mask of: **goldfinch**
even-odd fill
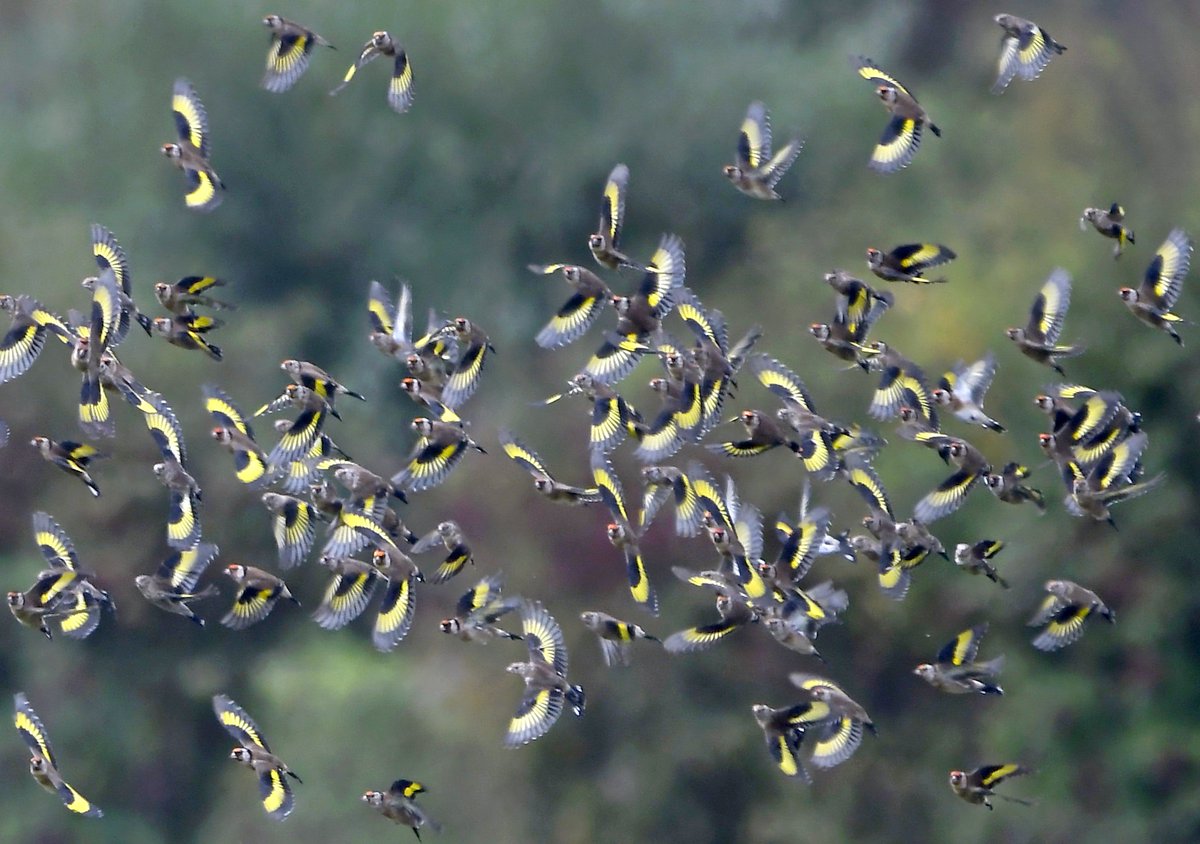
[[[1048,594],[1034,616],[1028,621],[1028,626],[1044,626],[1043,630],[1033,640],[1033,646],[1043,651],[1058,650],[1077,641],[1083,634],[1085,621],[1093,617],[1101,617],[1111,624],[1115,622],[1115,615],[1094,592],[1069,580],[1048,580],[1044,586]]]
[[[1089,222],[1101,235],[1116,240],[1113,251],[1113,259],[1119,258],[1126,243],[1135,244],[1135,232],[1125,224],[1125,209],[1118,203],[1114,202],[1108,209],[1088,207],[1084,209],[1079,221],[1081,230],[1086,230],[1086,226]]]
[[[307,69],[314,46],[334,47],[325,38],[305,27],[274,14],[269,14],[261,21],[271,32],[271,41],[266,60],[266,68],[261,84],[264,89],[274,93],[280,93],[289,89]]]
[[[388,87],[387,100],[390,107],[397,113],[404,113],[411,107],[413,100],[413,73],[406,51],[387,31],[376,31],[363,46],[357,60],[347,71],[341,83],[329,93],[334,96],[349,84],[359,69],[382,55],[392,59],[392,72]]]
[[[922,663],[915,668],[913,673],[937,689],[953,694],[973,693],[1003,695],[1003,690],[995,681],[1004,664],[1004,655],[998,656],[986,662],[974,662],[980,642],[989,627],[984,623],[961,632],[938,652],[935,663]]]
[[[301,603],[292,594],[283,580],[261,569],[241,564],[229,564],[224,571],[239,586],[232,608],[221,620],[222,625],[234,630],[242,630],[266,618],[279,600],[286,599],[298,607]]]
[[[892,116],[872,154],[869,163],[870,168],[881,173],[893,173],[909,165],[920,145],[924,127],[928,126],[935,135],[940,137],[941,132],[908,89],[865,57],[858,57],[855,61],[859,75],[874,85],[876,94]]]
[[[287,777],[294,778],[298,783],[303,781],[286,764],[271,752],[259,727],[241,707],[227,695],[220,694],[213,696],[213,708],[219,723],[239,744],[231,751],[230,758],[253,770],[258,777],[261,801],[265,810],[272,819],[282,821],[290,814],[294,807],[294,796]]]
[[[587,628],[597,635],[600,643],[603,659],[606,666],[629,666],[631,657],[632,643],[640,638],[660,643],[658,638],[648,633],[638,625],[623,621],[601,611],[586,611],[580,614],[580,619]]]
[[[441,832],[441,825],[427,814],[414,800],[417,795],[427,790],[421,783],[405,779],[397,779],[386,792],[370,790],[365,792],[362,797],[363,802],[379,811],[382,815],[396,823],[410,827],[420,841],[420,829],[425,826],[435,832]]]
[[[1032,21],[1008,14],[997,14],[993,19],[1004,31],[998,65],[998,76],[990,91],[994,94],[1001,94],[1016,76],[1028,82],[1036,79],[1055,55],[1063,54],[1067,48],[1053,39],[1046,31]]]
[[[507,728],[504,743],[506,747],[514,748],[528,743],[544,735],[558,719],[565,704],[569,704],[576,716],[582,716],[585,706],[585,693],[582,686],[567,681],[568,656],[563,635],[557,622],[539,602],[523,601],[520,609],[524,639],[528,648],[529,660],[510,664],[505,670],[522,678],[525,685],[524,694]]]
[[[173,83],[172,110],[177,136],[177,142],[162,144],[162,153],[184,173],[189,186],[184,200],[187,207],[204,212],[212,211],[223,202],[225,186],[210,163],[211,145],[206,110],[188,79],[180,78]]]
[[[1178,345],[1183,346],[1183,341],[1176,328],[1178,324],[1191,324],[1171,311],[1180,296],[1183,282],[1190,268],[1190,259],[1193,247],[1192,240],[1182,229],[1176,228],[1170,232],[1146,270],[1141,283],[1137,288],[1123,287],[1118,290],[1121,299],[1135,317],[1145,323],[1168,333]]]
[[[32,776],[44,789],[58,796],[69,810],[84,817],[103,818],[103,811],[88,800],[64,780],[58,769],[58,764],[47,733],[40,719],[33,709],[24,693],[19,692],[14,695],[14,724],[20,736],[30,750],[29,769]]]
[[[769,115],[763,103],[756,100],[750,104],[739,133],[735,163],[724,166],[724,174],[739,191],[756,199],[769,200],[783,200],[774,188],[793,163],[803,147],[803,140],[798,137],[791,138],[776,152],[772,152],[772,141]]]
[[[459,598],[454,616],[441,620],[439,627],[442,632],[469,641],[485,644],[493,638],[522,639],[520,635],[509,632],[497,626],[499,619],[521,607],[522,599],[516,596],[502,597],[503,580],[498,573],[483,578]]]
[[[195,615],[189,603],[217,594],[218,589],[212,584],[197,592],[198,581],[207,567],[220,551],[217,547],[209,543],[198,543],[189,549],[176,551],[164,560],[153,575],[138,575],[135,579],[136,586],[144,597],[153,605],[167,612],[183,616],[203,628],[206,620]]]
[[[969,772],[951,771],[949,775],[949,783],[953,792],[968,803],[985,805],[990,811],[993,807],[991,801],[992,796],[1024,805],[1032,805],[1031,801],[999,794],[994,791],[995,786],[1006,779],[1031,773],[1030,769],[1013,763],[983,766]]]
[[[1012,327],[1007,329],[1006,334],[1018,347],[1023,354],[1039,363],[1049,366],[1061,375],[1066,374],[1057,360],[1076,356],[1083,353],[1084,347],[1077,345],[1060,345],[1058,341],[1070,302],[1071,276],[1067,271],[1060,268],[1054,270],[1041,287],[1032,305],[1028,322],[1024,328]]]

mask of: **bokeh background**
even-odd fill
[[[398,367],[367,344],[367,282],[412,282],[419,325],[427,308],[483,324],[498,349],[464,414],[489,455],[470,454],[443,487],[416,497],[402,515],[418,533],[453,517],[474,541],[478,566],[447,585],[420,589],[414,630],[391,655],[371,649],[364,620],[334,634],[310,622],[326,576],[312,561],[287,576],[305,609],[284,606],[251,630],[200,629],[146,605],[132,583],[165,557],[166,495],[149,470],[157,455],[136,414],[118,402],[119,437],[94,474],[105,493],[98,501],[23,445],[34,434],[74,438],[78,376],[53,342],[28,374],[0,388],[0,413],[14,432],[0,459],[0,565],[5,589],[25,589],[40,567],[29,515],[43,508],[60,520],[120,607],[87,642],[48,641],[10,621],[0,624],[0,692],[26,691],[48,726],[67,778],[107,812],[102,822],[74,818],[27,777],[25,749],[11,730],[0,744],[0,840],[41,842],[364,841],[407,837],[358,801],[362,791],[408,776],[429,786],[421,803],[447,826],[443,840],[468,842],[589,841],[1194,840],[1200,836],[1200,620],[1196,587],[1198,387],[1193,353],[1130,318],[1114,291],[1137,280],[1170,227],[1200,231],[1197,3],[1065,2],[1006,8],[960,3],[609,0],[589,3],[195,3],[7,1],[0,6],[0,288],[33,294],[59,312],[85,306],[89,223],[111,227],[130,255],[137,298],[149,308],[152,281],[219,274],[240,306],[215,338],[228,357],[222,365],[132,333],[120,357],[179,412],[204,495],[204,538],[219,544],[223,596],[197,607],[214,623],[231,597],[221,563],[276,564],[267,515],[208,436],[199,385],[216,382],[251,409],[283,389],[282,358],[312,359],[371,400],[344,403],[329,433],[360,462],[388,475],[402,466],[415,407],[397,392]],[[1119,391],[1146,418],[1148,472],[1168,471],[1167,486],[1116,511],[1120,531],[1067,515],[1052,468],[1034,475],[1051,504],[1044,518],[976,491],[962,510],[934,526],[946,545],[994,536],[1009,544],[997,560],[1011,591],[930,558],[902,604],[881,597],[870,564],[821,559],[809,582],[830,577],[850,591],[851,609],[819,638],[827,669],[748,628],[704,654],[673,657],[646,643],[628,670],[606,670],[578,611],[601,608],[665,634],[713,617],[710,597],[671,578],[670,565],[709,567],[716,559],[706,540],[679,541],[662,518],[643,544],[664,611],[652,620],[632,604],[600,510],[554,508],[498,450],[496,428],[511,425],[570,483],[587,479],[585,404],[533,407],[581,366],[600,334],[550,353],[531,337],[570,291],[525,271],[527,262],[583,262],[604,178],[618,160],[631,167],[626,247],[644,258],[665,230],[686,240],[689,287],[727,315],[733,335],[761,323],[764,349],[799,371],[826,416],[863,421],[875,378],[844,370],[807,335],[807,324],[829,319],[833,298],[820,275],[837,266],[864,273],[863,249],[933,239],[958,251],[945,286],[903,289],[875,332],[934,374],[994,348],[1000,369],[987,406],[1011,431],[1003,436],[946,421],[996,462],[1037,462],[1042,418],[1029,401],[1054,375],[1017,354],[1002,330],[1023,322],[1037,286],[1058,265],[1076,279],[1064,337],[1090,346],[1067,370],[1075,381]],[[475,577],[500,569],[511,591],[543,600],[567,630],[573,679],[589,688],[589,710],[519,751],[500,745],[521,686],[503,667],[524,652],[520,644],[465,645],[435,628]],[[790,670],[824,670],[867,707],[880,727],[850,761],[803,786],[774,769],[748,707],[795,703]],[[184,209],[181,177],[156,150],[173,135],[168,99],[175,76],[191,78],[210,113],[214,164],[229,186],[226,204],[208,217]],[[264,817],[251,774],[226,760],[231,742],[210,714],[212,693],[230,693],[258,720],[274,749],[304,777],[295,814],[280,826]],[[867,54],[913,89],[942,128],[901,174],[882,178],[864,166],[887,117],[847,60]],[[786,204],[754,203],[721,178],[749,100],[766,101],[779,139],[798,131],[807,145],[781,187]],[[1071,577],[1099,591],[1119,617],[1058,654],[1035,652],[1025,625],[1049,576]],[[989,620],[982,657],[1007,653],[1003,699],[942,696],[909,673],[959,630]],[[990,19],[999,10],[1032,16],[1070,49],[1036,81],[990,96],[1000,32]],[[310,25],[333,41],[290,93],[276,97],[257,87],[268,37],[258,20],[271,11]],[[689,447],[767,514],[795,511],[803,478],[790,455],[726,462]],[[417,103],[404,117],[386,109],[384,61],[369,67],[335,100],[327,96],[364,40],[386,27],[409,49]],[[893,441],[876,464],[902,514],[948,472],[930,451],[897,440],[887,423],[874,427]],[[1039,802],[987,810],[954,799],[946,771],[1010,759],[1038,769],[1003,789]],[[1082,207],[1124,203],[1139,242],[1114,263],[1109,242],[1076,226]],[[863,504],[842,482],[815,488],[840,528],[858,526]],[[633,403],[651,408],[649,361],[621,386]],[[775,404],[746,379],[730,410]],[[614,456],[631,498],[639,495],[629,446]],[[1196,279],[1186,285],[1180,311],[1200,317]]]

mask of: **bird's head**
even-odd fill
[[[813,699],[823,702],[828,702],[834,698],[834,689],[826,685],[815,685],[808,690]]]
[[[457,635],[461,630],[461,621],[455,618],[442,619],[439,625],[441,632],[452,635]]]
[[[769,706],[762,704],[755,704],[751,706],[752,715],[760,725],[764,725],[770,721],[773,710]]]
[[[252,754],[246,747],[236,746],[231,750],[229,758],[242,764],[248,765],[252,765]]]
[[[809,326],[809,333],[820,341],[825,341],[829,339],[831,335],[831,328],[828,324],[820,323],[814,323]]]
[[[226,566],[225,573],[230,577],[236,581],[241,581],[246,577],[247,571],[246,566],[234,563]]]
[[[1118,292],[1120,297],[1124,302],[1132,304],[1139,301],[1139,294],[1136,289],[1128,287],[1121,287]]]
[[[428,437],[432,435],[434,429],[433,422],[429,419],[425,417],[417,417],[412,421],[411,426],[414,431],[419,435],[423,437]]]
[[[526,678],[531,677],[534,669],[530,663],[524,662],[515,662],[509,664],[505,670],[510,673]]]
[[[161,151],[164,156],[171,159],[176,160],[180,159],[182,155],[182,149],[180,145],[175,143],[164,143],[161,147]]]
[[[1048,580],[1044,585],[1044,589],[1049,593],[1063,598],[1068,590],[1067,582],[1062,580]]]
[[[743,170],[739,167],[733,164],[724,166],[723,171],[725,176],[732,181],[735,181],[743,177]]]

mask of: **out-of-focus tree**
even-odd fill
[[[234,560],[275,569],[267,516],[208,436],[200,385],[217,382],[251,411],[283,389],[282,358],[309,358],[370,399],[343,403],[330,432],[356,460],[386,475],[398,470],[412,441],[398,370],[365,341],[367,282],[411,281],[419,329],[427,309],[478,321],[498,348],[464,414],[488,455],[470,454],[442,488],[415,496],[402,516],[418,533],[452,517],[471,535],[478,564],[448,585],[420,587],[415,628],[393,654],[374,653],[361,622],[331,634],[309,621],[326,579],[313,561],[285,575],[305,607],[280,606],[266,622],[238,634],[216,625],[232,590],[196,606],[211,622],[204,631],[148,606],[132,584],[165,557],[166,494],[150,474],[157,453],[135,413],[118,401],[119,436],[95,474],[105,494],[97,501],[22,445],[35,434],[76,438],[76,374],[53,339],[29,374],[0,387],[0,412],[14,439],[0,454],[0,567],[7,589],[24,588],[42,565],[28,525],[33,510],[53,512],[120,607],[87,642],[47,641],[13,623],[0,624],[0,691],[25,690],[50,728],[67,778],[107,812],[102,822],[73,818],[32,783],[15,733],[0,746],[0,839],[48,841],[370,840],[390,832],[358,796],[404,776],[428,785],[422,803],[456,841],[735,840],[1188,840],[1200,835],[1196,642],[1197,383],[1192,352],[1128,318],[1115,287],[1135,283],[1171,227],[1200,231],[1192,174],[1200,171],[1193,7],[1058,3],[1038,21],[1070,48],[1036,80],[990,96],[1000,35],[988,12],[953,3],[641,2],[297,5],[288,9],[112,0],[101,7],[72,1],[0,6],[0,289],[34,295],[58,312],[87,308],[88,224],[111,227],[131,256],[137,301],[150,311],[152,281],[219,274],[240,306],[216,336],[227,357],[221,365],[132,333],[120,358],[178,410],[203,494],[204,536],[222,551],[206,581]],[[705,654],[672,657],[648,643],[627,670],[606,670],[578,611],[597,608],[637,621],[660,636],[713,615],[708,598],[671,577],[670,566],[712,567],[708,543],[675,539],[663,518],[642,542],[664,608],[660,620],[640,616],[595,509],[559,510],[541,500],[496,446],[496,428],[513,427],[571,484],[588,478],[586,411],[574,400],[533,408],[582,365],[601,333],[549,353],[531,338],[569,291],[524,269],[529,262],[592,262],[586,249],[605,176],[618,160],[631,167],[625,246],[643,259],[667,230],[686,241],[689,287],[727,316],[733,335],[761,323],[761,348],[800,372],[826,416],[863,422],[874,381],[822,352],[805,328],[830,316],[833,295],[820,277],[834,266],[865,274],[864,249],[932,239],[958,251],[945,285],[901,290],[875,332],[934,375],[993,348],[1000,366],[987,408],[1011,430],[1003,436],[945,421],[999,464],[1015,458],[1034,466],[1051,512],[1004,506],[982,491],[934,528],[946,544],[1001,538],[1007,591],[930,558],[902,604],[879,596],[871,564],[821,560],[813,573],[847,588],[852,606],[819,640],[828,667],[777,647],[761,629],[744,629]],[[1089,347],[1067,366],[1072,381],[1117,391],[1145,417],[1147,475],[1168,471],[1165,487],[1116,511],[1120,531],[1066,515],[1053,469],[1041,466],[1035,434],[1046,424],[1029,400],[1054,376],[1017,354],[1002,331],[1025,320],[1037,286],[1058,265],[1076,280],[1064,335]],[[502,668],[525,653],[520,642],[469,647],[434,630],[475,577],[500,569],[511,591],[544,601],[566,629],[574,679],[589,688],[589,711],[519,751],[500,744],[521,688]],[[852,759],[805,787],[773,769],[749,706],[795,703],[789,670],[826,671],[867,707],[880,727]],[[228,692],[256,716],[275,749],[302,777],[295,814],[281,827],[264,817],[251,774],[226,760],[230,743],[210,713],[213,693]],[[190,78],[208,108],[215,166],[229,186],[224,206],[205,217],[183,208],[183,180],[155,148],[172,137],[171,83]],[[911,87],[941,128],[904,172],[882,178],[865,165],[887,116],[847,58],[866,54]],[[806,148],[779,187],[786,203],[754,203],[722,179],[748,102],[766,102],[778,141],[799,132]],[[958,630],[988,620],[987,654],[1007,653],[1003,699],[941,696],[910,673]],[[1118,622],[1053,655],[1032,650],[1025,624],[1052,575],[1083,581],[1116,609]],[[257,88],[268,38],[258,18],[276,10],[334,41],[286,95]],[[728,463],[688,447],[767,514],[794,511],[804,476],[789,454]],[[336,99],[327,96],[371,32],[385,27],[407,47],[417,101],[402,117],[387,109],[385,61],[366,67]],[[892,435],[890,423],[873,426],[891,440],[876,465],[902,515],[949,472],[931,454]],[[1039,802],[986,812],[953,799],[946,772],[1011,759],[1038,769],[1005,789]],[[1075,227],[1081,208],[1120,200],[1139,239],[1114,263],[1108,242]],[[814,487],[838,529],[857,528],[863,503],[841,482]],[[745,373],[727,410],[775,405]],[[647,361],[621,387],[638,407],[653,408]],[[614,458],[632,500],[637,502],[636,464],[625,446]],[[1180,312],[1200,316],[1193,278],[1185,286]],[[634,286],[635,273],[605,274],[618,291]]]

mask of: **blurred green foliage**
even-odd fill
[[[1126,315],[1114,288],[1134,282],[1171,226],[1200,230],[1194,175],[1200,171],[1196,5],[1060,2],[1031,12],[1069,50],[1036,81],[989,96],[999,36],[989,10],[962,3],[605,0],[601,2],[259,4],[11,1],[0,7],[0,288],[33,294],[58,311],[86,306],[77,279],[92,272],[87,225],[110,226],[131,256],[137,298],[148,306],[152,281],[200,273],[224,276],[241,306],[217,338],[228,359],[221,365],[133,334],[121,359],[178,410],[204,492],[204,536],[222,547],[220,562],[275,563],[266,514],[209,438],[198,387],[212,380],[251,409],[283,388],[279,359],[307,357],[371,399],[344,407],[331,433],[358,461],[390,475],[412,442],[397,369],[365,342],[367,281],[411,280],[419,325],[428,306],[482,323],[498,350],[465,414],[490,455],[471,454],[443,487],[415,498],[403,516],[418,533],[452,517],[472,536],[479,566],[449,585],[420,589],[415,629],[393,654],[375,654],[360,623],[331,635],[307,620],[325,581],[313,562],[288,577],[306,609],[284,606],[248,632],[196,628],[146,605],[131,582],[165,556],[166,496],[149,472],[156,453],[136,416],[121,405],[113,457],[94,472],[106,494],[96,501],[21,444],[35,434],[73,438],[77,378],[54,343],[28,374],[0,390],[14,442],[0,454],[0,567],[7,588],[24,588],[41,565],[28,525],[35,508],[55,514],[118,601],[120,613],[87,642],[47,641],[13,623],[0,624],[0,691],[25,690],[47,724],[67,778],[107,812],[102,822],[77,820],[29,780],[16,734],[0,741],[0,841],[376,841],[393,832],[357,798],[403,775],[427,784],[422,802],[454,841],[1181,840],[1200,838],[1200,614],[1195,587],[1198,388],[1192,345],[1183,351]],[[670,577],[670,565],[710,566],[708,543],[674,539],[664,518],[642,546],[665,607],[660,620],[638,618],[597,511],[551,509],[495,447],[497,426],[517,429],[568,483],[587,478],[584,406],[530,407],[581,366],[600,334],[550,353],[530,338],[568,293],[524,270],[527,262],[589,261],[586,250],[604,177],[618,160],[631,166],[626,247],[644,257],[664,230],[686,240],[689,285],[739,333],[756,321],[766,329],[761,347],[798,370],[826,416],[862,421],[874,382],[822,353],[804,327],[828,319],[833,297],[819,277],[834,266],[863,272],[863,249],[917,240],[943,241],[959,253],[944,287],[902,290],[875,333],[934,373],[995,348],[1001,366],[987,407],[1011,429],[1004,437],[946,422],[997,462],[1039,460],[1035,435],[1044,422],[1029,400],[1050,378],[1003,339],[1055,265],[1076,278],[1064,337],[1090,346],[1068,369],[1073,380],[1122,392],[1149,431],[1148,472],[1169,471],[1166,488],[1117,510],[1121,531],[1067,516],[1051,469],[1034,476],[1052,503],[1046,517],[975,492],[961,511],[935,526],[946,545],[993,536],[1009,543],[998,561],[1010,592],[930,559],[903,604],[880,597],[869,565],[820,560],[815,571],[850,590],[850,611],[820,638],[828,673],[869,708],[881,730],[850,761],[803,786],[774,771],[748,707],[794,703],[787,672],[821,668],[749,629],[691,658],[639,646],[632,669],[607,671],[577,612],[602,608],[663,634],[712,616],[709,599]],[[523,750],[504,750],[500,738],[521,690],[502,667],[523,653],[520,645],[466,646],[434,630],[473,577],[503,569],[511,591],[543,600],[563,624],[590,709]],[[181,178],[155,149],[173,135],[168,101],[175,76],[190,77],[208,107],[215,165],[229,187],[226,204],[209,217],[184,209]],[[250,774],[226,760],[230,742],[211,715],[210,696],[228,692],[257,718],[274,749],[304,777],[295,814],[281,827],[264,818]],[[911,87],[943,129],[901,174],[880,178],[864,165],[887,117],[846,57],[867,54]],[[720,177],[748,101],[769,105],[777,137],[800,132],[807,146],[781,187],[786,204],[753,203]],[[1034,652],[1024,625],[1048,576],[1072,577],[1100,592],[1120,619],[1059,654]],[[909,673],[960,628],[990,620],[985,655],[1008,653],[1003,699],[940,696]],[[290,93],[276,97],[256,87],[268,38],[257,20],[270,11],[308,24],[333,41]],[[387,28],[407,46],[416,78],[416,106],[402,117],[386,109],[384,63],[370,66],[335,100],[326,93],[376,28]],[[706,460],[768,514],[794,510],[803,477],[792,459],[772,456],[739,463]],[[991,813],[953,799],[946,771],[1011,759],[1038,769],[1004,790],[1039,800],[1034,808],[1001,804]],[[948,473],[927,451],[895,442],[876,463],[901,513]],[[1140,240],[1115,264],[1103,239],[1075,228],[1082,207],[1124,203]],[[840,482],[815,489],[839,528],[857,526],[862,503]],[[623,385],[636,405],[650,402],[648,362]],[[774,402],[746,378],[729,410]],[[633,498],[637,468],[625,449],[615,457]],[[1179,309],[1200,316],[1193,278]],[[214,622],[228,597],[198,607]]]

